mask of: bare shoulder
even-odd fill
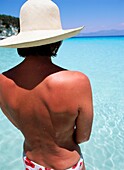
[[[0,87],[2,87],[5,83],[6,85],[6,77],[2,74],[0,74]]]
[[[1,102],[6,102],[8,103],[13,107],[17,106],[14,104],[17,104],[17,87],[14,81],[8,78],[2,74],[0,74],[0,98]]]
[[[54,88],[52,87],[57,88],[58,86],[58,88],[62,87],[60,88],[64,88],[64,87],[68,89],[68,87],[71,88],[75,88],[73,87],[80,89],[78,88],[88,87],[90,86],[90,82],[88,77],[83,73],[76,71],[62,71],[57,73],[56,73],[49,76],[48,77],[45,82],[46,82],[49,88]]]
[[[76,108],[76,110],[80,107],[81,107],[83,99],[87,97],[84,96],[91,96],[91,90],[90,83],[88,77],[84,74],[80,72],[74,71],[63,71],[56,73],[49,76],[48,77],[44,82],[45,84],[46,93],[47,95],[49,91],[49,94],[46,99],[50,99],[49,106],[55,111],[57,108],[58,110],[56,111],[65,110],[63,109],[73,110],[72,112],[72,113],[76,113],[78,112],[74,111]],[[61,106],[60,104],[61,102]]]
[[[2,74],[0,74],[0,81],[2,81],[4,77],[4,75]]]
[[[5,86],[3,87],[15,85],[14,81],[13,81],[2,74],[0,74],[0,86],[4,86],[3,85]]]
[[[14,96],[14,95],[16,91],[16,85],[14,81],[8,78],[2,74],[0,74],[0,95],[6,97],[4,96],[9,96],[10,95]]]

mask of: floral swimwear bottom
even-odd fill
[[[30,160],[25,156],[24,159],[25,170],[53,170],[53,169],[42,167],[44,166],[39,165],[36,163]],[[68,170],[82,170],[83,166],[83,158],[79,158],[81,159],[72,167],[67,169]]]

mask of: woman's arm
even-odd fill
[[[78,144],[86,141],[89,140],[91,132],[93,119],[93,108],[92,93],[90,83],[88,78],[86,77],[85,76],[85,81],[83,81],[82,90],[81,94],[80,101],[81,102],[79,107],[78,116],[76,120],[76,125],[75,138],[77,144],[78,142]]]

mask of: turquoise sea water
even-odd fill
[[[84,158],[87,170],[124,170],[124,71],[123,73],[124,65],[124,37],[104,37],[100,38],[74,38],[64,41],[64,42],[57,57],[52,60],[61,66],[66,68],[70,70],[77,70],[85,73],[89,78],[91,82],[93,94],[94,106],[94,119],[92,132],[91,137],[89,141],[80,145]],[[23,170],[22,155],[23,137],[20,132],[13,127],[3,115],[0,110],[0,170]],[[12,67],[18,63],[22,61],[22,58],[18,57],[15,49],[8,49],[0,48],[0,73]]]

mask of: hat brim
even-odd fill
[[[3,40],[0,40],[0,47],[17,48],[23,48],[37,46],[49,44],[63,40],[74,36],[78,34],[84,27],[79,27],[79,28],[64,30],[40,30],[24,32],[21,32],[17,35],[12,36],[7,38]]]

